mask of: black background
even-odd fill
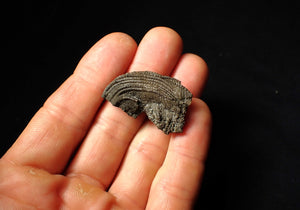
[[[126,2],[76,1],[64,1],[54,0],[47,3],[42,1],[36,2],[28,1],[22,6],[23,16],[16,20],[11,20],[13,16],[6,17],[8,29],[2,33],[8,36],[3,41],[2,49],[6,54],[1,58],[3,71],[7,76],[2,75],[3,90],[2,119],[5,124],[2,132],[1,155],[9,148],[44,101],[73,71],[81,57],[97,41],[106,34],[117,31],[128,33],[138,42],[149,29],[156,26],[167,26],[173,28],[182,36],[184,43],[184,52],[196,53],[205,59],[210,69],[210,77],[202,98],[210,106],[214,121],[212,138],[204,180],[195,205],[195,209],[300,209],[299,195],[300,191],[300,143],[299,126],[300,116],[299,83],[300,79],[299,66],[299,32],[300,10],[299,3],[264,1],[257,3],[242,1],[235,3],[228,1],[205,1],[191,2],[187,1],[159,2],[150,1],[135,3]],[[10,64],[6,72],[4,67],[6,63]]]

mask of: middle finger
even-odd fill
[[[99,112],[86,137],[67,171],[67,176],[79,176],[86,179],[88,182],[92,182],[105,190],[109,186],[117,171],[129,144],[143,121],[142,115],[135,119],[129,116],[120,109],[113,106],[107,101]],[[180,36],[171,29],[159,27],[151,30],[144,37],[139,46],[129,71],[144,71],[142,70],[154,71],[161,74],[169,75],[176,64],[181,54],[182,46],[182,42]]]

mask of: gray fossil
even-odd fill
[[[173,132],[182,132],[183,127],[185,122],[184,118],[188,107],[191,103],[192,98],[192,94],[183,86],[179,80],[148,71],[140,71],[136,72],[128,73],[119,76],[108,85],[103,92],[102,97],[111,102],[115,106],[119,107],[129,115],[135,118],[142,112],[145,112],[149,119],[160,129],[166,134]]]

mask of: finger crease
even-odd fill
[[[88,74],[78,73],[74,72],[74,79],[88,87],[90,89],[94,89],[95,92],[100,95],[104,89],[103,88],[99,88],[103,86],[103,84],[99,83],[98,80],[95,80],[95,75],[99,74],[95,69],[89,66],[85,65],[84,64],[84,68],[88,69],[90,71],[83,71],[85,72],[89,72]]]
[[[77,130],[86,131],[87,127],[82,119],[78,116],[72,111],[66,107],[58,104],[52,103],[51,102],[51,106],[44,105],[42,108],[43,109],[47,112],[49,116],[56,119],[60,122],[62,122],[65,126],[70,127],[75,130]]]
[[[204,164],[205,162],[205,155],[203,154],[197,154],[198,157],[188,154],[190,153],[189,151],[185,152],[182,148],[177,148],[179,149],[170,149],[170,152],[172,152],[176,154],[176,156],[179,156],[184,157],[190,160],[195,161],[201,164]]]
[[[73,178],[77,178],[82,180],[89,184],[94,185],[92,186],[96,186],[104,190],[106,190],[106,186],[107,187],[103,182],[102,184],[101,180],[95,178],[95,177],[85,174],[86,173],[80,173],[72,172],[68,174],[67,177]]]
[[[177,199],[185,200],[186,201],[190,201],[192,196],[191,196],[193,192],[186,187],[181,185],[175,185],[174,183],[167,179],[163,179],[165,180],[160,182],[160,187],[163,192],[166,193],[172,197],[176,198]]]
[[[155,144],[153,144],[149,142],[142,142],[138,144],[133,144],[130,146],[130,150],[131,150],[138,153],[138,155],[142,156],[144,159],[148,160],[153,163],[159,166],[161,166],[166,153],[166,150],[163,148]]]
[[[119,143],[119,141],[123,142],[125,137],[130,136],[130,139],[135,135],[136,131],[134,131],[126,124],[121,121],[107,116],[105,117],[100,116],[97,120],[96,120],[94,125],[98,127],[109,137],[118,141]]]

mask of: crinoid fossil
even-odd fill
[[[136,72],[128,73],[119,76],[108,85],[101,96],[109,101],[115,106],[119,107],[129,115],[135,118],[142,112],[145,112],[149,119],[160,129],[166,134],[173,132],[182,132],[183,127],[185,122],[184,118],[188,107],[191,103],[192,97],[192,93],[188,91],[188,89],[181,85],[179,80],[148,71],[140,71]]]

